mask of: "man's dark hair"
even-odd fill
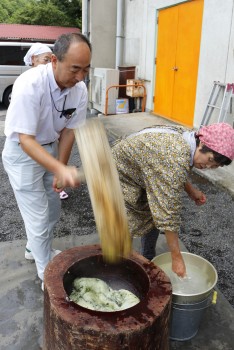
[[[206,154],[204,153],[212,152],[214,157],[214,161],[220,165],[218,166],[222,166],[226,165],[226,166],[232,163],[232,160],[229,158],[211,149],[205,145],[203,144],[201,149],[200,152]],[[199,137],[197,135],[196,137],[196,146],[198,147],[200,143]]]
[[[80,33],[69,33],[67,34],[63,34],[60,36],[59,36],[54,45],[53,52],[54,54],[60,62],[63,61],[66,54],[72,42],[83,42],[87,44],[90,50],[91,51],[92,51],[91,44],[87,37]]]

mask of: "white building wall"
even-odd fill
[[[209,96],[214,79],[223,82],[234,82],[234,13],[233,15],[234,0],[227,0],[223,1],[217,0],[204,0],[204,8],[199,67],[198,74],[196,103],[195,104],[194,127],[198,127],[201,121]],[[156,20],[158,10],[167,7],[182,3],[187,1],[163,0],[126,0],[125,5],[125,34],[124,57],[124,65],[136,65],[136,78],[140,78],[145,80],[147,91],[147,95],[146,110],[153,110],[153,103],[152,99],[154,90],[155,80],[155,69],[154,60],[156,56],[157,29]]]
[[[234,66],[233,43],[234,37],[233,14],[233,10],[234,0],[228,0],[222,1],[216,0],[204,0],[203,25],[201,43],[199,69],[198,73],[197,92],[195,109],[194,126],[198,127],[202,118],[212,87],[214,81],[219,81],[223,83],[234,82]],[[213,113],[214,118],[210,121],[217,121],[217,114]]]
[[[140,58],[139,53],[143,51],[142,30],[142,17],[144,9],[144,1],[137,1],[137,5],[135,1],[127,1],[125,9],[125,29],[124,52],[124,57],[123,57],[125,65],[131,66],[134,65],[139,66],[140,62]]]
[[[155,65],[154,63],[156,55],[157,25],[157,9],[164,8],[175,4],[184,2],[185,1],[165,0],[126,0],[125,5],[126,6],[125,13],[125,34],[124,57],[124,65],[136,65],[136,78],[139,79],[145,80],[145,84],[147,91],[146,109],[149,111],[153,109],[153,97],[155,81]]]
[[[92,55],[92,63],[91,61],[92,68],[102,67],[105,68],[115,68],[116,39],[116,20],[117,4],[116,0],[89,0],[90,6],[90,11],[89,16],[90,20],[90,41],[91,41],[93,50]]]
[[[92,45],[92,53],[91,66],[89,78],[90,78],[89,87],[89,107],[91,110],[96,99],[94,92],[96,88],[95,84],[94,69],[97,68],[115,68],[116,50],[116,22],[117,4],[116,0],[82,0],[83,8],[87,8],[87,14],[83,14],[83,16],[87,16],[88,20],[88,27],[87,29],[89,36],[90,41]],[[82,31],[85,32],[85,28],[82,28]],[[85,23],[85,17],[82,23]],[[101,94],[102,91],[98,92]]]

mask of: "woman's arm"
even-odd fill
[[[185,184],[185,190],[190,198],[197,204],[195,205],[202,205],[206,203],[206,198],[205,194],[201,191],[192,186],[192,184],[191,183],[187,181]]]
[[[169,231],[165,231],[166,241],[167,239],[167,244],[171,253],[172,263],[172,269],[178,276],[183,277],[186,275],[186,268],[180,249],[179,245],[179,241],[178,234],[175,232]]]

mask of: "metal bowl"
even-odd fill
[[[123,259],[120,263],[114,264],[109,264],[104,261],[102,255],[90,256],[80,260],[71,265],[68,270],[65,274],[63,280],[64,288],[69,296],[72,292],[73,284],[73,280],[78,277],[81,278],[81,277],[98,278],[107,283],[113,290],[125,289],[133,293],[140,299],[144,298],[147,294],[149,290],[149,279],[146,273],[140,265],[134,261],[127,259]]]
[[[75,310],[76,308],[79,313],[81,309],[93,313],[95,311],[84,308],[70,300],[69,297],[72,291],[74,279],[78,277],[98,278],[107,283],[113,290],[125,289],[133,293],[140,299],[139,303],[132,307],[121,311],[108,312],[108,314],[128,313],[132,315],[134,310],[134,317],[140,317],[141,313],[144,312],[144,320],[148,319],[146,318],[147,313],[151,319],[153,311],[159,307],[160,310],[165,307],[165,300],[169,301],[172,297],[172,289],[170,281],[163,271],[155,265],[136,252],[134,252],[126,259],[123,258],[119,263],[113,264],[109,264],[104,261],[100,245],[91,245],[72,248],[61,253],[53,259],[58,276],[54,272],[45,274],[50,276],[45,279],[45,285],[47,289],[51,287],[57,294],[56,299],[59,299],[59,290],[65,292],[65,299]],[[99,313],[105,314],[105,312],[97,311]],[[49,266],[53,265],[52,262]]]
[[[186,278],[180,278],[172,271],[171,266],[171,253],[168,252],[155,257],[152,261],[155,265],[161,268],[167,275],[171,281],[172,285],[172,290],[173,294],[172,298],[173,302],[182,304],[195,303],[199,302],[207,298],[211,294],[213,289],[217,283],[218,278],[217,271],[211,263],[205,259],[197,255],[191,253],[185,252],[181,252],[186,266],[187,276]]]

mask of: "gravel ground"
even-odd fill
[[[182,224],[180,238],[190,252],[197,254],[208,260],[214,265],[217,270],[219,278],[217,286],[234,308],[234,268],[233,264],[234,248],[234,201],[230,194],[225,190],[214,185],[205,179],[194,173],[191,178],[192,183],[207,194],[207,202],[204,206],[198,207],[184,194],[183,200]],[[79,189],[68,189],[69,199],[62,201],[62,212],[61,219],[56,228],[55,232],[55,236],[60,237],[73,234],[78,235],[84,235],[96,232],[95,223],[88,192],[86,185],[82,185]],[[1,225],[0,227],[0,242],[26,238],[22,220],[15,201],[14,196],[7,177],[0,160],[1,191],[0,202]],[[79,166],[80,162],[76,146],[74,146],[71,159],[71,163]],[[2,150],[5,138],[0,136],[0,149]]]

